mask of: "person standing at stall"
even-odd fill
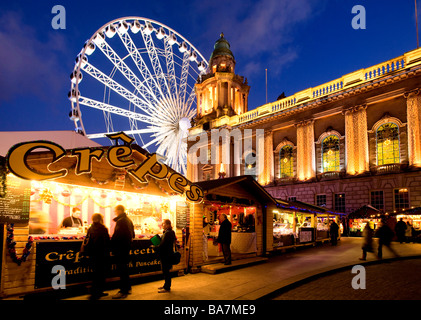
[[[157,249],[161,260],[161,266],[164,277],[165,282],[163,286],[157,289],[159,293],[163,293],[170,292],[171,288],[171,275],[170,271],[172,266],[171,258],[174,251],[173,250],[176,239],[175,233],[172,229],[171,221],[166,218],[163,222],[162,226],[164,230],[162,239]]]
[[[399,242],[402,243],[405,241],[405,232],[407,228],[407,226],[405,222],[404,223],[403,218],[399,218],[401,219],[396,223],[395,228],[395,232]]]
[[[330,230],[331,244],[334,246],[338,245],[337,244],[337,240],[339,231],[339,227],[337,223],[333,220],[331,221]]]
[[[130,249],[133,239],[135,235],[133,223],[127,215],[126,215],[124,206],[118,205],[115,209],[115,213],[116,217],[113,219],[116,223],[114,231],[111,240],[112,252],[116,259],[117,268],[120,278],[120,291],[111,298],[118,299],[126,298],[129,293],[131,293],[131,289],[128,266]]]
[[[226,214],[221,214],[220,217],[220,227],[218,236],[217,241],[221,244],[224,258],[225,265],[230,265],[231,263],[231,251],[230,247],[231,243],[231,231],[232,227],[231,223],[227,218]]]
[[[90,259],[90,264],[92,268],[92,279],[91,300],[95,300],[108,295],[104,290],[106,276],[106,272],[108,268],[110,249],[109,247],[110,243],[110,238],[108,230],[103,223],[103,216],[98,213],[92,215],[92,224],[88,231],[82,247],[82,251],[87,253]]]
[[[60,228],[64,228],[73,227],[78,228],[76,227],[81,227],[83,226],[83,222],[82,221],[79,217],[80,217],[80,209],[76,207],[74,207],[71,212],[69,217],[65,218],[62,222],[60,226]]]

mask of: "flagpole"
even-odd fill
[[[416,25],[417,41],[417,50],[419,47],[419,38],[418,25],[418,21],[417,6],[417,1],[415,0],[415,11]]]
[[[267,69],[265,69],[266,75],[266,105],[268,101],[267,92]]]

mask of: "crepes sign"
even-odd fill
[[[50,166],[65,157],[76,157],[77,163],[74,169],[76,175],[86,174],[92,172],[92,162],[94,159],[98,161],[105,155],[108,162],[112,167],[119,169],[126,169],[129,175],[141,183],[147,182],[147,177],[150,176],[159,180],[167,179],[168,184],[173,191],[185,195],[187,200],[192,202],[199,203],[203,200],[203,191],[198,185],[194,184],[182,175],[176,172],[170,171],[169,167],[162,161],[165,158],[155,153],[147,155],[147,159],[138,165],[129,157],[133,154],[132,145],[134,139],[128,136],[123,132],[107,135],[107,137],[116,142],[116,145],[109,147],[107,151],[100,148],[79,148],[71,150],[71,154],[67,154],[66,150],[56,143],[48,141],[36,141],[20,143],[13,146],[9,151],[7,157],[7,167],[13,174],[22,179],[39,181],[55,179],[65,177],[68,173],[68,168],[61,168],[57,170],[50,170]],[[47,165],[47,173],[40,172],[28,165],[28,157],[32,151],[40,148],[50,150],[53,156],[53,160]],[[118,145],[119,140],[123,140],[123,145]]]

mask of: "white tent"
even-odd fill
[[[69,149],[85,147],[97,147],[101,145],[74,131],[9,131],[7,132],[0,132],[0,156],[5,156],[10,148],[14,145],[18,143],[30,141],[40,140],[51,141],[57,143],[65,149]]]

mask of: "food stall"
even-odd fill
[[[413,228],[412,229],[411,239],[406,240],[410,240],[414,242],[421,242],[421,207],[413,207],[410,209],[402,210],[402,211],[391,214],[395,219],[397,221],[398,221],[402,218],[405,223],[409,224],[409,226]]]
[[[288,201],[277,199],[277,208],[273,210],[273,243],[274,249],[282,249],[306,245],[313,245],[315,242],[322,241],[329,238],[330,221],[335,220],[340,227],[340,220],[341,214],[328,209],[309,204],[299,201]]]
[[[54,267],[58,265],[65,267],[66,286],[89,282],[91,272],[89,258],[80,249],[94,213],[101,213],[104,219],[104,224],[112,236],[115,224],[114,206],[123,205],[135,228],[135,236],[130,253],[129,270],[131,277],[136,277],[161,273],[159,257],[151,245],[151,237],[162,232],[161,224],[164,219],[170,219],[177,237],[177,246],[182,255],[181,263],[173,267],[173,271],[183,272],[188,267],[187,242],[191,205],[203,201],[201,189],[159,161],[159,156],[152,154],[133,144],[131,138],[122,133],[110,138],[123,140],[124,144],[107,147],[64,150],[58,145],[45,141],[22,143],[11,148],[7,157],[7,192],[4,198],[0,200],[0,221],[7,236],[3,248],[1,294],[6,296],[46,290],[51,290]],[[82,225],[68,228],[61,228],[63,219],[70,216],[74,208],[79,208]],[[116,278],[116,269],[112,254],[107,276],[109,282]]]
[[[193,247],[193,261],[192,265],[196,267],[214,262],[218,262],[222,260],[222,251],[216,240],[219,232],[219,218],[221,214],[226,214],[228,219],[232,225],[232,235],[231,250],[233,260],[254,256],[262,255],[267,252],[271,246],[271,240],[267,236],[271,219],[267,218],[268,207],[276,206],[275,200],[250,176],[241,176],[215,180],[197,182],[197,185],[201,187],[205,195],[204,200],[200,205],[195,205],[195,216],[197,220],[196,225],[200,232],[192,231],[192,236],[196,238],[197,245]],[[202,244],[202,250],[198,250]]]
[[[375,230],[379,224],[383,215],[380,211],[370,205],[365,205],[350,213],[347,217],[349,222],[349,235],[352,236],[361,237],[366,224],[369,223],[372,229]]]

